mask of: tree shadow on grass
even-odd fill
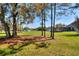
[[[71,37],[79,37],[79,34],[66,34],[62,36]]]
[[[4,49],[0,49],[0,56],[15,56],[16,53],[22,50],[24,46],[27,46],[31,44],[35,44],[37,46],[36,47],[36,49],[43,48],[49,48],[47,47],[51,44],[47,43],[41,42],[38,44],[36,44],[35,43],[34,41],[30,41],[22,43],[22,45],[19,44],[14,46],[10,46],[9,48]]]
[[[0,43],[2,43],[7,40],[11,39],[12,37],[0,36]]]
[[[35,39],[41,38],[39,40],[41,39],[44,40],[44,37],[36,37],[36,36],[35,37],[33,36],[33,37],[23,37],[22,39],[21,37],[17,37],[17,38],[10,38],[10,39],[2,38],[0,39],[0,43],[5,44],[7,43],[7,44],[10,44],[10,47],[7,48],[6,49],[0,49],[0,54],[1,56],[7,56],[7,55],[15,55],[15,53],[16,53],[22,50],[24,46],[28,46],[29,44],[34,44],[35,41]],[[36,44],[37,48],[47,48],[48,47],[48,44],[43,42],[39,44]],[[18,43],[22,43],[20,46]],[[20,40],[19,42],[18,40]],[[16,45],[17,43],[18,45]],[[21,41],[23,41],[21,42]],[[11,40],[10,40],[11,39]],[[38,40],[37,40],[38,41]]]
[[[31,41],[27,41],[29,42],[26,42],[21,45],[17,45],[16,47],[14,46],[12,46],[8,48],[4,49],[0,49],[0,55],[2,56],[13,55],[18,52],[22,50],[24,46],[27,46],[33,43]]]
[[[6,37],[4,36],[0,36],[0,43],[3,43],[6,39]]]

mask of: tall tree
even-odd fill
[[[46,36],[45,29],[45,24],[46,18],[45,20],[46,16],[46,13],[45,12],[48,5],[47,3],[42,3],[38,4],[35,4],[35,6],[36,10],[35,8],[37,16],[39,16],[41,18],[41,22],[42,32],[41,30],[42,34],[40,35],[45,36]]]
[[[56,3],[54,3],[54,12],[53,23],[53,37],[52,37],[54,40],[54,36],[55,28],[54,30],[55,26],[55,22],[56,10]]]
[[[51,2],[51,33],[50,38],[51,36],[53,40],[54,37],[53,36],[53,10],[52,6],[53,6]]]
[[[4,28],[6,35],[7,38],[11,36],[10,31],[10,29],[8,25],[5,21],[5,11],[3,5],[4,4],[0,4],[0,20],[2,24],[4,27]]]
[[[44,9],[44,13],[43,16],[44,14],[43,18],[44,16],[43,22],[44,20],[44,38],[46,35],[46,23],[45,25],[46,18],[45,11]]]
[[[17,3],[13,3],[12,6],[12,11],[13,23],[13,32],[12,36],[15,37],[17,36],[17,27],[16,18],[17,14],[16,10],[17,6]]]
[[[49,35],[53,38],[51,39],[54,39],[54,30],[55,24],[55,20],[56,8],[56,3],[52,4],[51,2],[51,35]]]
[[[41,33],[42,37],[44,34],[43,33],[44,25],[43,27],[44,23],[43,20],[44,16],[43,18],[43,12],[45,11],[41,10],[42,17],[40,18],[42,18],[41,21],[41,25],[42,31],[41,29],[42,35]]]

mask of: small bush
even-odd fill
[[[0,54],[1,56],[10,55],[12,50],[13,49],[7,48],[0,48]]]
[[[35,48],[47,48],[49,44],[44,42],[43,42],[36,44],[37,47]]]
[[[18,49],[23,45],[21,44],[17,43],[19,44],[14,45],[12,48],[17,50]]]
[[[23,46],[29,45],[30,44],[34,42],[30,41],[25,41],[24,43],[23,41]]]

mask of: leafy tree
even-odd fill
[[[40,17],[41,19],[41,24],[42,30],[41,33],[42,31],[42,36],[46,36],[45,31],[44,29],[43,31],[43,27],[45,30],[46,25],[45,27],[46,16],[47,16],[46,12],[48,5],[47,3],[42,3],[38,4],[35,4],[35,7],[36,15]]]
[[[17,3],[11,3],[11,4],[8,4],[9,7],[11,7],[9,8],[10,9],[10,13],[11,13],[11,18],[13,18],[13,34],[12,35],[13,37],[17,37],[17,24],[20,22],[20,18],[22,19],[21,25],[22,25],[22,23],[26,23],[26,22],[29,23],[32,22],[34,18],[34,15],[33,16],[31,11],[32,9],[30,9],[30,6],[26,5],[26,4],[17,4]],[[21,17],[19,18],[19,17]],[[19,22],[18,22],[19,21]]]
[[[5,21],[5,13],[4,4],[0,4],[0,20],[2,24],[3,27],[4,25],[4,28],[6,35],[7,38],[11,36],[10,31],[10,29],[8,25]]]
[[[53,38],[51,39],[54,39],[54,32],[55,22],[56,10],[56,3],[52,4],[51,2],[51,35],[49,35]],[[54,12],[54,16],[53,14]],[[53,8],[52,9],[52,7],[53,7]],[[52,25],[53,25],[53,26],[52,27]]]
[[[17,28],[16,17],[18,13],[19,12],[16,12],[17,3],[10,4],[12,5],[12,11],[13,23],[13,32],[12,36],[15,37],[17,36]]]

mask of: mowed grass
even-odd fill
[[[3,50],[8,51],[7,53],[5,52],[6,53],[2,55],[6,55],[19,56],[79,56],[79,37],[76,32],[56,32],[55,35],[55,39],[51,39],[46,41],[38,42],[30,42],[23,45],[19,48],[17,48],[21,45],[19,44],[14,46],[16,47],[14,47],[15,49],[11,48],[13,49],[9,48],[11,49],[7,48]],[[41,32],[39,31],[30,31],[28,32],[22,32],[17,34],[20,35],[33,35],[38,36],[36,35],[40,36],[41,34]],[[48,32],[46,32],[46,36],[49,37],[50,35],[50,33]],[[15,52],[12,52],[13,51]]]
[[[6,32],[0,31],[0,38],[4,37],[5,35],[6,37],[5,33]]]

